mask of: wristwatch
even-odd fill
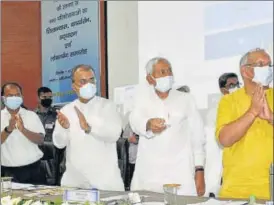
[[[12,131],[9,131],[7,126],[6,128],[5,126],[4,131],[8,134],[12,133]]]
[[[196,169],[195,167],[195,172],[197,172],[202,171],[203,173],[204,169],[203,167],[197,167]]]
[[[88,123],[87,126],[88,126],[87,129],[85,131],[86,134],[89,134],[91,131],[91,127]]]

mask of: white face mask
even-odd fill
[[[155,89],[160,92],[166,92],[170,90],[171,89],[174,82],[173,76],[167,76],[159,78],[154,78],[156,82],[156,84]]]
[[[267,66],[263,66],[265,67],[254,67],[254,79],[253,77],[252,81],[260,84],[264,86],[268,86],[271,82],[273,79],[273,67]]]
[[[228,90],[230,94],[234,92],[240,88],[236,87],[233,87],[235,88],[231,88]]]
[[[95,85],[91,83],[88,83],[86,84],[80,88],[79,94],[80,92],[80,97],[84,98],[82,99],[86,99],[88,100],[94,97],[97,91],[96,85]]]

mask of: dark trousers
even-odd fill
[[[129,173],[129,177],[127,181],[127,185],[129,191],[130,190],[131,182],[134,174],[135,168],[135,164],[133,164],[129,163],[128,165]]]
[[[133,164],[129,163],[129,173],[130,183],[131,183],[133,176],[135,168],[135,164]]]
[[[1,176],[4,177],[12,177],[12,181],[14,182],[21,183],[26,183],[38,185],[41,184],[45,184],[45,173],[43,169],[41,167],[41,162],[40,160],[36,162],[25,166],[15,167],[9,167],[1,166]]]

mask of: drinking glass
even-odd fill
[[[164,193],[164,201],[165,205],[175,205],[179,204],[177,202],[177,195],[178,189],[179,189],[181,185],[179,184],[165,184],[163,185]]]
[[[12,177],[1,177],[1,194],[6,195],[12,195],[12,184],[11,180],[12,182]]]

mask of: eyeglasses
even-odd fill
[[[263,62],[258,62],[260,63],[247,64],[244,66],[251,67],[262,67],[266,66],[273,67],[273,65],[274,64],[270,63],[266,65],[263,64]]]

